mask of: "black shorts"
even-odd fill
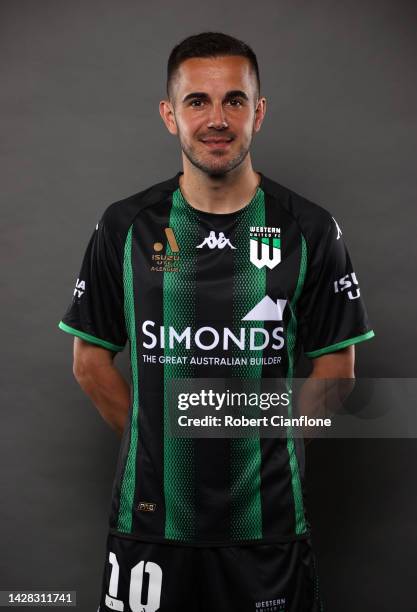
[[[103,574],[102,591],[98,612],[113,610],[128,612],[318,612],[322,610],[319,594],[315,557],[309,538],[284,543],[204,547],[184,546],[168,543],[154,543],[108,534],[106,560]]]

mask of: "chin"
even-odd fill
[[[204,161],[200,161],[194,160],[193,164],[203,172],[213,177],[218,176],[222,176],[229,172],[231,168],[228,164],[224,164],[220,165],[204,163]]]
[[[212,176],[223,176],[229,172],[234,168],[228,165],[223,165],[225,166],[211,166],[213,167],[208,166],[204,169],[206,173]]]
[[[246,155],[237,157],[221,155],[214,158],[197,157],[193,152],[183,148],[183,152],[191,163],[193,165],[209,176],[214,177],[222,177],[241,164]]]

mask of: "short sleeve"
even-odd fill
[[[107,226],[104,214],[92,233],[83,258],[80,271],[74,287],[72,300],[58,327],[66,332],[115,352],[122,351],[127,341],[127,336],[124,315],[123,280],[123,260],[118,243]]]
[[[351,259],[339,226],[334,218],[329,215],[329,221],[311,254],[307,247],[307,271],[303,289],[299,302],[298,315],[300,322],[301,340],[306,357],[313,358],[342,349],[348,346],[371,338],[375,335],[369,324],[366,308],[362,297],[357,274],[353,268]]]

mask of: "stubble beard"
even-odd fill
[[[186,145],[179,134],[180,145],[183,152],[192,165],[212,177],[221,177],[240,165],[244,160],[248,154],[251,142],[249,142],[248,146],[242,146],[238,152],[234,157],[227,159],[222,159],[227,157],[227,153],[220,151],[218,153],[212,152],[212,162],[206,161],[203,157],[198,155],[195,151],[194,147]]]

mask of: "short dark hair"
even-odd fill
[[[169,99],[171,99],[172,91],[172,84],[176,73],[181,63],[190,58],[200,57],[204,58],[236,55],[246,57],[249,61],[257,81],[258,97],[260,94],[260,81],[258,64],[256,56],[252,49],[244,42],[226,34],[217,32],[204,32],[187,37],[174,47],[170,54],[168,61],[166,90]]]

